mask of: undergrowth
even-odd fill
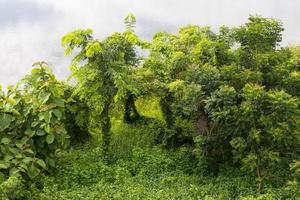
[[[220,169],[219,175],[214,177],[203,172],[201,160],[196,158],[191,147],[185,146],[175,150],[169,149],[154,145],[153,137],[154,133],[149,131],[142,125],[137,125],[133,126],[124,124],[118,120],[113,121],[113,134],[111,148],[111,159],[107,160],[102,156],[101,140],[94,134],[93,139],[82,145],[76,146],[68,151],[62,151],[58,153],[57,169],[50,174],[42,178],[36,183],[31,185],[24,196],[29,199],[37,200],[42,199],[48,200],[75,199],[73,200],[94,199],[225,199],[296,199],[295,194],[288,191],[283,188],[277,187],[270,184],[266,186],[262,194],[257,194],[255,183],[255,178],[243,175],[239,171],[225,165]]]

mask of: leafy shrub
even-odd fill
[[[74,88],[65,84],[64,87],[65,110],[65,127],[70,137],[71,143],[74,144],[78,143],[82,143],[86,141],[90,138],[90,134],[91,130],[89,130],[89,120],[90,112],[88,107],[87,104],[79,99],[78,95],[74,94]]]
[[[0,182],[0,199],[3,200],[19,199],[22,197],[24,197],[25,186],[21,178],[16,176],[10,176],[6,181],[2,182]]]
[[[214,94],[219,96],[212,96],[207,102],[206,108],[208,113],[211,113],[211,118],[220,125],[221,133],[218,137],[225,138],[228,143],[229,141],[232,148],[233,157],[242,164],[242,169],[254,172],[258,178],[260,184],[263,184],[264,180],[270,177],[273,168],[280,163],[285,163],[286,159],[292,159],[299,151],[299,120],[298,116],[299,110],[299,101],[295,98],[283,91],[265,91],[263,86],[246,84],[240,95],[241,100],[238,100],[238,94],[234,89],[229,87],[221,88]]]
[[[68,143],[68,135],[64,127],[64,102],[62,85],[57,81],[51,71],[46,67],[44,63],[37,63],[38,66],[32,70],[32,74],[25,77],[21,84],[25,84],[23,90],[13,89],[9,89],[7,94],[1,93],[0,110],[0,116],[1,120],[0,127],[0,169],[2,174],[13,176],[20,174],[27,175],[32,179],[37,177],[42,170],[46,170],[50,167],[54,167],[54,161],[53,159],[55,151],[59,148],[65,147]]]

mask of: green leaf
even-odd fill
[[[9,175],[12,176],[17,176],[20,172],[20,170],[18,168],[14,167],[9,170]]]
[[[16,101],[14,99],[10,98],[6,98],[6,101],[11,104],[14,105],[16,104]]]
[[[36,127],[39,123],[39,121],[34,121],[33,123],[32,121],[31,127]]]
[[[3,144],[7,144],[6,145],[10,143],[11,141],[11,139],[5,137],[1,139],[1,143]]]
[[[41,136],[45,135],[46,133],[44,130],[40,129],[38,129],[36,133],[36,135]]]
[[[43,160],[39,159],[36,161],[38,165],[39,165],[44,169],[46,169],[46,164]]]
[[[5,180],[5,175],[4,174],[0,172],[0,186],[2,182],[3,183]]]
[[[34,131],[30,129],[26,129],[25,134],[26,135],[29,137],[33,137],[35,135],[35,131]]]
[[[134,26],[135,26],[136,20],[135,16],[131,13],[126,16],[124,21],[126,26],[127,30],[133,30]]]
[[[34,164],[31,164],[29,167],[27,173],[28,171],[28,176],[32,179],[33,179],[39,175],[41,170],[37,168]]]
[[[48,94],[43,97],[42,98],[42,103],[45,104],[49,99],[51,95],[51,93]]]
[[[28,148],[24,150],[24,152],[32,154],[34,154],[33,150],[32,150]]]
[[[7,114],[4,113],[3,115],[1,112],[0,117],[0,131],[2,131],[9,127],[12,121],[13,122],[15,119],[15,117],[11,115]]]
[[[50,125],[48,124],[47,123],[44,129],[47,133],[50,133],[51,129]]]
[[[100,52],[101,52],[102,49],[99,42],[98,41],[94,41],[89,43],[88,43],[85,49],[86,51],[86,56],[88,57],[92,57],[96,54]]]
[[[24,156],[24,154],[20,153],[19,152],[16,156],[15,154],[15,158],[20,159],[22,159]]]
[[[5,155],[3,160],[7,162],[10,162],[13,158],[13,156],[8,154]],[[0,162],[1,162],[1,161],[0,160]]]
[[[1,161],[0,162],[0,169],[8,169],[10,166],[9,162]]]
[[[49,166],[54,167],[55,167],[55,163],[54,159],[50,158],[51,157],[46,157],[46,162],[47,162]]]
[[[46,142],[49,144],[52,144],[53,143],[55,138],[53,134],[51,133],[49,134],[48,134],[46,138]]]
[[[39,116],[39,119],[40,121],[45,120],[45,122],[50,123],[51,119],[51,113],[53,112],[49,111],[43,111],[45,112],[41,112],[38,116]]]
[[[23,172],[26,172],[28,169],[28,167],[26,163],[22,163],[18,165],[23,169],[19,169]]]
[[[28,164],[33,161],[33,158],[29,157],[25,157],[22,161],[23,162],[26,164]]]
[[[55,97],[54,99],[53,97],[52,103],[53,103],[60,107],[64,107],[64,100],[61,98]]]
[[[53,110],[54,115],[58,118],[59,121],[62,117],[62,112],[60,110],[54,109],[56,110]]]
[[[11,147],[9,147],[8,150],[15,155],[18,154],[19,150],[19,149]]]

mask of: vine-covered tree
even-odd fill
[[[135,89],[130,82],[129,76],[132,70],[137,64],[138,60],[135,46],[139,41],[135,34],[131,29],[134,23],[134,16],[130,16],[126,18],[126,22],[128,29],[123,33],[115,33],[101,41],[97,40],[92,37],[92,30],[77,30],[65,35],[62,39],[62,44],[65,48],[65,52],[68,56],[72,51],[77,52],[73,60],[71,68],[72,72],[72,77],[76,78],[77,83],[75,91],[75,94],[78,94],[79,98],[87,103],[91,117],[90,118],[90,126],[97,131],[100,129],[103,136],[103,146],[104,152],[108,151],[110,136],[110,131],[111,125],[109,112],[112,102],[122,99],[129,93],[135,93]],[[132,96],[129,94],[129,100],[131,100]]]

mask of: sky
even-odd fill
[[[123,20],[129,13],[133,13],[137,17],[136,31],[139,36],[144,39],[151,39],[154,33],[160,31],[165,31],[176,32],[180,26],[191,24],[211,26],[213,30],[218,30],[219,25],[238,26],[246,22],[249,15],[253,15],[257,14],[266,17],[272,17],[282,21],[285,29],[283,36],[282,46],[300,44],[300,1],[296,0],[176,0],[0,0],[0,85],[5,86],[12,84],[16,84],[24,75],[30,73],[33,63],[37,61],[46,61],[55,73],[58,79],[63,80],[69,75],[68,67],[70,63],[70,58],[64,56],[63,49],[60,42],[63,35],[76,29],[82,29],[89,28],[93,29],[95,38],[101,39],[114,32],[124,30]]]

